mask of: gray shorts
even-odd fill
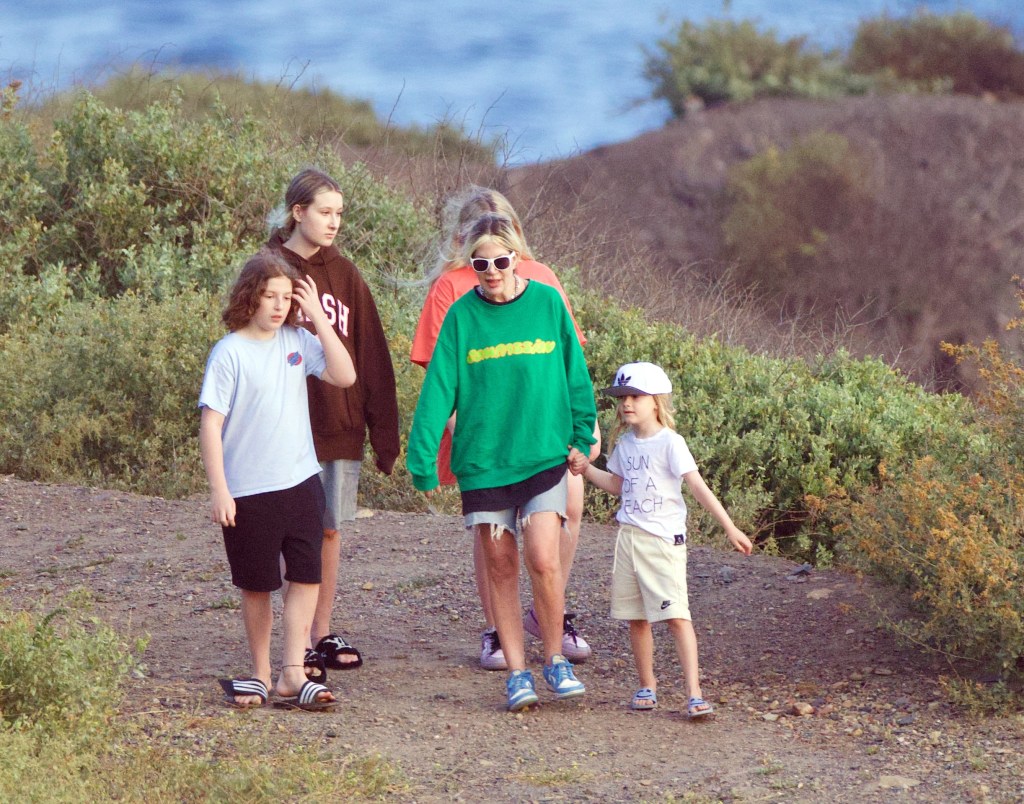
[[[326,498],[326,506],[322,525],[325,530],[338,530],[341,523],[354,520],[356,515],[359,480],[362,461],[340,459],[321,463],[321,471],[320,475]]]
[[[517,533],[517,523],[525,527],[531,515],[536,513],[553,512],[558,514],[564,527],[566,510],[568,473],[566,472],[556,485],[528,500],[522,506],[509,508],[499,511],[474,512],[464,515],[465,528],[471,529],[478,525],[490,525],[492,538],[497,538],[506,530],[513,534]]]

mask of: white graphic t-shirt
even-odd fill
[[[681,491],[681,479],[686,473],[697,470],[697,466],[682,436],[668,428],[664,428],[654,436],[644,439],[637,438],[630,430],[619,439],[608,461],[608,470],[623,478],[621,505],[616,517],[619,522],[641,528],[670,542],[685,541],[687,509]]]
[[[304,329],[285,324],[269,340],[252,340],[233,331],[215,344],[208,359],[199,401],[200,407],[209,407],[225,416],[222,432],[225,473],[229,491],[234,498],[291,488],[320,471],[313,442],[308,409],[306,376],[320,377],[326,368],[326,359],[319,340]]]

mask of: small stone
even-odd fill
[[[790,710],[794,715],[802,717],[810,716],[815,713],[815,707],[806,702],[797,702],[792,705]]]
[[[778,721],[779,717],[778,713],[766,713],[762,715],[762,720],[769,722],[774,722]]]
[[[364,591],[372,591],[374,588],[374,583],[367,581],[362,584],[361,589]]]
[[[893,670],[889,668],[885,667],[878,667],[873,670],[875,675],[886,676],[893,675]]]
[[[726,584],[730,584],[736,580],[736,572],[733,568],[725,566],[719,569],[719,577],[722,582]]]
[[[914,714],[909,714],[904,716],[900,717],[896,720],[896,724],[900,726],[907,726],[911,725],[917,720]]]
[[[893,775],[884,775],[879,778],[878,786],[883,789],[896,789],[903,790],[910,789],[917,786],[921,783],[919,780],[908,777]]]
[[[807,593],[806,598],[814,600],[819,600],[828,599],[833,594],[833,590],[826,588],[818,588]]]

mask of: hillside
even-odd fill
[[[829,101],[767,100],[708,109],[627,142],[601,148],[561,161],[511,170],[506,177],[509,194],[519,208],[529,208],[537,223],[573,209],[585,210],[586,226],[576,233],[581,244],[598,237],[644,249],[652,266],[675,289],[668,305],[663,294],[646,294],[672,315],[692,303],[695,278],[714,289],[729,276],[730,264],[722,258],[723,191],[730,168],[774,145],[781,150],[814,131],[840,133],[871,167],[872,207],[860,220],[848,221],[829,243],[829,260],[819,266],[820,274],[778,294],[748,287],[746,299],[764,315],[766,325],[781,321],[784,331],[795,311],[811,329],[846,331],[856,351],[880,354],[922,381],[963,381],[937,351],[940,341],[965,342],[1005,336],[1003,327],[1016,310],[1011,277],[1024,272],[1024,105],[996,103],[964,96],[896,96]],[[613,270],[577,260],[604,281]],[[747,327],[747,337],[755,347],[762,336]],[[575,255],[557,254],[560,262],[576,262]]]

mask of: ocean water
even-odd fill
[[[663,124],[669,118],[666,105],[649,101],[649,87],[642,77],[643,47],[652,48],[674,20],[687,19],[700,23],[713,18],[751,19],[783,36],[803,35],[823,48],[847,45],[859,20],[884,13],[899,15],[921,6],[941,13],[963,9],[1012,28],[1019,36],[1024,29],[1024,3],[1001,0],[737,0],[589,0],[539,0],[485,4],[475,0],[401,0],[286,3],[281,0],[159,0],[34,0],[30,3],[0,0],[0,78],[20,77],[41,92],[91,83],[136,62],[153,68],[210,67],[262,80],[325,88],[370,101],[380,115],[402,125],[429,125],[444,120],[461,125],[467,132],[501,140],[511,163],[553,158],[624,139]]]

